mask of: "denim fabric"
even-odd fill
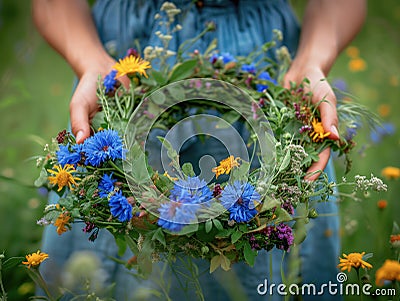
[[[171,44],[172,49],[176,49],[178,44],[202,31],[207,21],[214,21],[217,29],[203,37],[193,48],[203,51],[211,40],[218,38],[218,49],[222,52],[228,52],[234,55],[245,55],[272,38],[272,29],[281,29],[284,39],[281,44],[285,44],[293,55],[298,42],[299,26],[286,0],[205,0],[203,8],[196,7],[192,0],[178,0],[173,2],[183,11],[177,22],[183,26],[183,30],[175,34]],[[49,253],[50,257],[41,266],[41,270],[49,286],[57,286],[65,263],[76,251],[89,250],[100,259],[108,283],[116,283],[113,296],[117,301],[130,300],[153,300],[146,297],[145,288],[153,288],[160,291],[156,283],[161,279],[171,282],[171,296],[173,300],[197,300],[194,287],[189,285],[187,295],[176,277],[171,275],[173,271],[168,267],[161,277],[162,263],[154,265],[154,272],[150,280],[144,281],[131,276],[129,271],[109,258],[117,257],[117,247],[111,234],[105,230],[101,230],[95,243],[88,241],[88,236],[77,223],[71,230],[59,236],[52,225],[44,229],[42,251]],[[159,27],[153,18],[163,1],[149,0],[98,0],[93,7],[93,17],[101,39],[107,50],[115,57],[122,57],[128,48],[136,47],[135,40],[139,42],[142,48],[148,45],[157,45],[158,41],[154,37]],[[235,264],[230,272],[217,271],[209,275],[207,261],[195,260],[201,274],[199,278],[206,300],[284,300],[276,294],[261,296],[257,293],[257,286],[267,279],[269,283],[281,283],[280,269],[283,253],[277,249],[269,253],[260,252],[254,267],[250,267],[243,263]],[[301,268],[300,275],[304,283],[314,283],[321,284],[336,280],[336,265],[339,254],[339,227],[337,205],[334,199],[329,202],[321,203],[316,206],[318,213],[330,215],[310,221],[307,238],[301,246]],[[205,154],[212,154],[217,162],[226,156],[225,150],[210,139],[204,146],[194,142],[185,147],[181,154],[182,161],[195,161]],[[340,300],[339,296],[317,296],[318,300]],[[326,170],[331,180],[335,178],[331,161]],[[52,204],[57,201],[57,195],[52,192],[49,200]],[[180,260],[173,264],[173,269],[180,269]],[[127,252],[122,259],[128,259],[133,255]],[[305,296],[302,300],[313,300]],[[270,276],[270,269],[274,272]]]

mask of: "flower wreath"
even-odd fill
[[[347,166],[350,167],[350,154],[355,144],[353,140],[354,129],[363,116],[375,123],[377,117],[358,104],[339,100],[337,109],[340,122],[340,139],[336,141],[328,138],[330,133],[323,129],[317,105],[312,103],[307,81],[284,89],[279,83],[291,60],[285,47],[277,49],[277,63],[269,59],[265,54],[273,49],[281,36],[275,30],[275,38],[247,57],[236,57],[216,51],[216,41],[203,53],[185,51],[198,37],[183,43],[176,54],[167,49],[171,37],[170,30],[165,33],[157,32],[163,47],[146,47],[143,58],[134,50],[129,50],[126,57],[115,64],[114,68],[98,85],[98,98],[102,108],[93,121],[93,135],[78,145],[73,135],[64,130],[45,148],[46,154],[37,160],[42,172],[35,185],[49,187],[60,195],[59,203],[47,206],[40,224],[54,224],[59,235],[69,230],[73,223],[84,222],[84,231],[89,234],[89,240],[96,240],[102,227],[114,234],[121,253],[129,246],[136,256],[125,265],[138,269],[141,274],[149,274],[154,261],[172,259],[181,254],[210,261],[210,272],[219,267],[228,270],[232,263],[244,261],[252,266],[259,250],[277,248],[288,252],[294,243],[301,243],[302,235],[296,235],[294,229],[301,231],[308,219],[318,217],[313,204],[326,201],[331,197],[339,194],[338,188],[342,185],[348,186],[355,192],[370,190],[386,190],[386,185],[376,177],[356,176],[353,182],[331,183],[324,172],[313,182],[304,180],[308,167],[318,159],[318,154],[327,147],[346,158]],[[198,115],[208,115],[197,124],[212,124],[213,129],[230,127],[238,121],[246,123],[249,131],[249,137],[243,144],[253,153],[247,160],[232,153],[211,169],[215,176],[210,182],[195,174],[192,164],[179,162],[179,154],[167,137],[158,137],[166,154],[166,171],[155,170],[149,163],[145,147],[150,130],[155,128],[170,130],[180,121]],[[161,19],[163,14],[174,17],[180,11],[172,3],[165,3],[156,17]],[[127,75],[130,80],[130,88],[120,85],[117,78]],[[165,24],[168,29],[174,24],[173,18],[166,18]],[[167,64],[173,55],[177,57],[175,64]],[[199,36],[212,29],[212,23]],[[182,28],[177,24],[172,31],[177,31]]]

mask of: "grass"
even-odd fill
[[[38,174],[33,156],[41,152],[42,146],[40,139],[47,141],[61,129],[65,128],[68,121],[68,104],[71,93],[73,75],[67,64],[52,50],[48,47],[35,31],[29,16],[29,10],[23,1],[2,0],[0,4],[0,42],[2,46],[0,69],[0,139],[1,143],[0,152],[0,252],[4,250],[6,257],[21,256],[36,251],[40,246],[42,228],[36,225],[36,220],[40,217],[47,200],[31,185]],[[380,143],[374,145],[369,137],[370,131],[364,127],[358,132],[358,152],[353,157],[353,170],[351,174],[380,174],[383,167],[390,166],[400,167],[399,146],[399,107],[400,63],[398,53],[400,42],[398,31],[400,20],[400,5],[394,0],[387,0],[384,5],[374,1],[369,1],[369,11],[366,25],[352,44],[360,50],[360,57],[368,63],[365,71],[351,72],[348,67],[350,57],[345,53],[340,56],[330,75],[331,80],[342,79],[347,83],[349,92],[354,95],[364,104],[374,111],[384,113],[383,104],[389,109],[383,120],[394,124],[396,129],[394,135],[383,137]],[[394,220],[400,224],[399,212],[400,210],[398,180],[388,180],[389,192],[379,195],[373,194],[362,202],[344,202],[340,204],[342,227],[342,249],[344,253],[367,251],[375,254],[369,261],[374,267],[371,273],[372,279],[377,268],[388,258],[393,258],[394,253],[389,244],[389,238]],[[10,300],[25,300],[33,293],[33,284],[21,268],[7,272],[3,277]],[[343,164],[337,159],[336,164],[338,177],[343,176]],[[388,206],[384,209],[379,209],[376,202],[381,199],[386,199]],[[350,279],[355,282],[355,272],[350,272]],[[298,1],[295,6],[301,7],[304,1]],[[359,300],[349,296],[346,300]]]

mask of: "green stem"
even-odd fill
[[[54,299],[49,290],[46,283],[43,278],[41,274],[37,268],[31,268],[33,269],[28,269],[28,273],[32,280],[41,288],[42,288],[46,295],[50,301],[56,301],[56,299]]]
[[[360,290],[362,288],[362,284],[360,276],[359,268],[356,268],[357,277]],[[360,295],[360,300],[363,301],[363,294],[361,290]]]
[[[2,279],[2,272],[1,274],[2,268],[2,259],[0,259],[0,286],[2,295],[1,297],[1,301],[6,301],[7,299],[6,291],[5,291]]]

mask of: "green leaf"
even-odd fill
[[[166,87],[172,98],[173,98],[178,101],[182,101],[185,100],[185,91],[182,87],[181,85],[168,85]]]
[[[137,260],[140,272],[142,272],[145,277],[146,277],[151,274],[152,270],[152,254],[154,251],[153,245],[151,241],[148,237],[146,237],[143,243],[142,248],[139,253],[135,253],[139,255],[137,255]]]
[[[154,233],[152,237],[152,240],[156,240],[159,241],[165,248],[166,244],[165,238],[162,228],[158,228]]]
[[[42,168],[40,172],[40,174],[38,178],[34,181],[34,185],[37,187],[39,187],[44,186],[47,182],[48,177],[47,172],[45,168]]]
[[[137,244],[130,235],[126,234],[124,237],[128,247],[129,247],[133,254],[138,254],[139,252],[139,248],[138,250]]]
[[[280,207],[277,207],[275,213],[277,216],[277,218],[273,221],[276,223],[285,222],[293,220],[293,217],[284,209]]]
[[[183,164],[182,169],[183,173],[187,176],[190,177],[194,177],[195,175],[195,174],[192,164],[188,162],[187,162]]]
[[[122,257],[125,253],[127,248],[127,243],[123,236],[116,236],[115,234],[114,238],[115,237],[116,244],[118,248],[118,256]]]
[[[367,260],[373,257],[373,253],[368,253],[366,254],[361,258],[366,261]]]
[[[151,94],[149,98],[150,98],[152,102],[158,105],[160,105],[164,104],[166,98],[165,94],[161,91],[160,90],[156,90],[155,92]]]
[[[249,242],[245,242],[247,243],[244,246],[244,257],[246,261],[250,266],[254,266],[256,255],[257,257],[257,251],[252,249]]]
[[[195,59],[193,60],[189,60],[177,65],[172,69],[171,74],[169,78],[169,82],[176,82],[176,81],[188,78],[190,75],[194,73],[194,69],[197,64],[197,60]]]
[[[218,219],[213,219],[213,223],[216,228],[220,231],[223,231],[224,229],[223,225],[221,223]]]
[[[15,267],[22,263],[22,261],[26,259],[25,257],[10,257],[2,263],[1,268],[5,271]]]
[[[213,226],[212,220],[207,220],[205,223],[205,229],[206,233],[209,233],[212,229],[212,224]]]
[[[239,231],[234,232],[231,236],[231,241],[233,245],[235,243],[242,237],[243,233]]]
[[[190,224],[186,226],[180,231],[176,234],[181,235],[185,235],[195,232],[197,232],[199,225],[197,222],[192,223],[194,224]]]
[[[216,255],[211,259],[210,264],[210,273],[213,273],[220,265],[221,267],[221,257],[220,255]]]
[[[222,254],[220,255],[221,259],[221,268],[226,271],[230,270],[231,266],[231,262],[230,261],[227,257]]]
[[[161,86],[165,84],[166,83],[166,79],[162,73],[153,69],[152,68],[150,73],[149,71],[149,76],[152,76],[157,83],[158,84]]]
[[[289,165],[291,156],[290,151],[288,148],[285,156],[281,163],[281,164],[279,168],[278,173],[280,173],[285,170],[288,166]]]
[[[61,207],[65,207],[67,210],[71,210],[73,207],[73,200],[71,198],[67,197],[63,198],[60,198],[58,202]]]

